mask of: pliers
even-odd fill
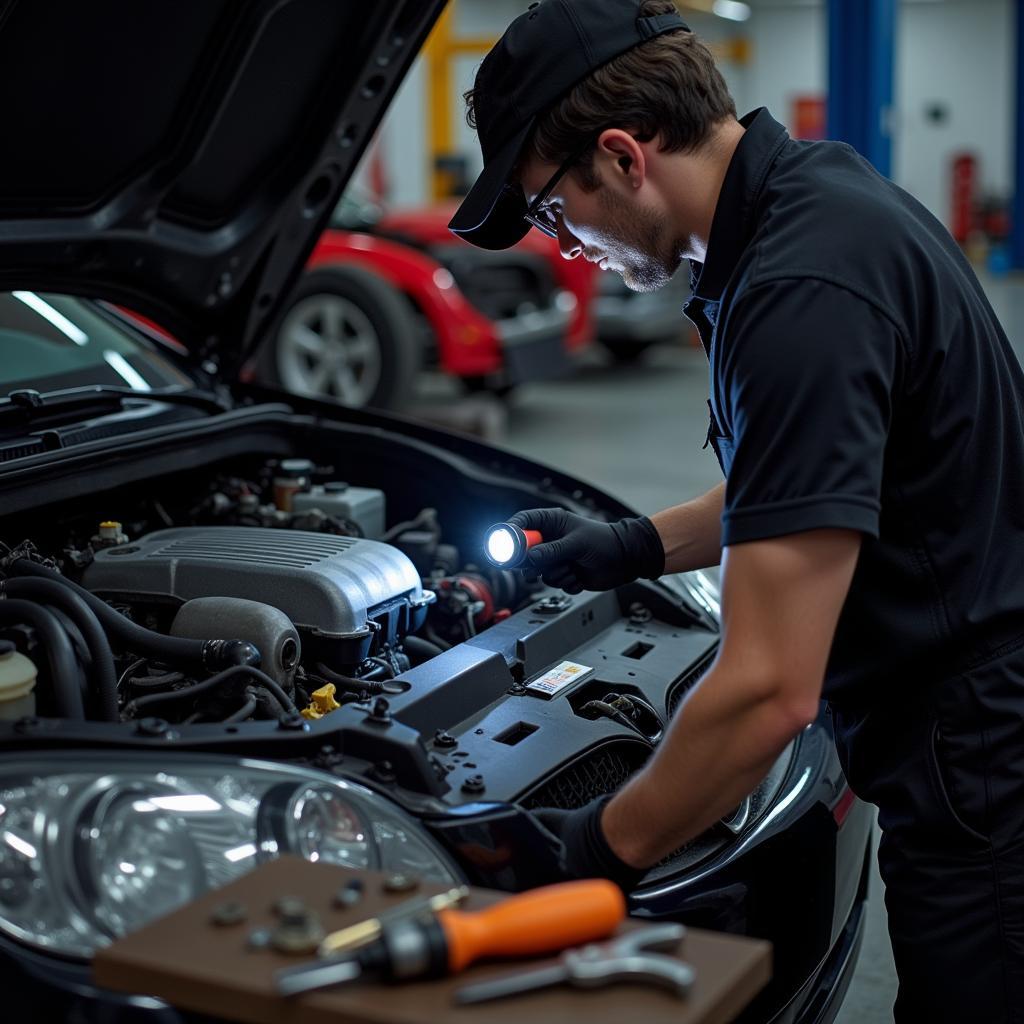
[[[563,952],[559,957],[533,969],[463,987],[455,992],[455,1002],[459,1004],[478,1003],[556,985],[567,984],[581,988],[591,988],[619,982],[653,983],[683,997],[691,987],[696,975],[693,967],[676,958],[657,951],[675,949],[686,933],[682,925],[669,923],[649,926],[601,943],[594,943]]]

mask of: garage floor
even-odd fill
[[[588,352],[578,374],[561,382],[525,386],[515,393],[504,409],[490,400],[473,399],[462,425],[526,456],[560,468],[596,484],[646,514],[704,492],[722,478],[711,448],[701,451],[707,427],[708,369],[703,350],[686,346],[682,317],[680,343],[651,349],[634,366],[613,366],[600,348]],[[856,973],[838,1020],[843,1024],[881,1024],[892,1020],[891,1009],[897,985],[886,928],[882,886],[876,871],[870,896],[867,931]],[[984,279],[988,294],[1020,358],[1024,357],[1024,278]],[[424,382],[422,412],[447,406],[455,392],[450,382],[436,379]]]

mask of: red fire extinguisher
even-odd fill
[[[950,227],[951,233],[956,241],[962,245],[966,242],[973,226],[973,213],[975,205],[975,192],[977,184],[977,159],[972,153],[965,153],[954,154],[952,161],[951,216]]]

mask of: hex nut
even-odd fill
[[[272,909],[275,914],[283,919],[287,919],[296,920],[305,916],[308,912],[306,905],[301,899],[291,896],[282,896],[273,905]]]
[[[270,948],[272,941],[272,932],[270,928],[262,927],[251,930],[247,940],[247,948],[251,950],[261,950]]]
[[[283,923],[273,930],[271,937],[271,943],[274,949],[281,953],[303,955],[315,953],[326,933],[316,916],[311,914],[308,919],[302,925],[295,925]]]
[[[210,919],[211,923],[218,926],[230,926],[239,924],[247,920],[248,914],[246,906],[238,901],[227,901],[214,907]]]
[[[420,882],[418,878],[414,876],[401,873],[394,873],[385,878],[382,884],[383,891],[390,893],[402,893],[411,891],[415,889],[419,886]]]

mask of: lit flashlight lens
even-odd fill
[[[497,567],[509,569],[521,566],[525,561],[528,550],[534,545],[543,541],[540,532],[535,530],[526,530],[510,523],[506,522],[496,524],[488,529],[485,535],[484,551],[489,561]]]
[[[487,540],[487,552],[490,559],[497,564],[506,564],[514,558],[517,546],[516,539],[510,530],[504,527],[499,527],[492,530]]]

